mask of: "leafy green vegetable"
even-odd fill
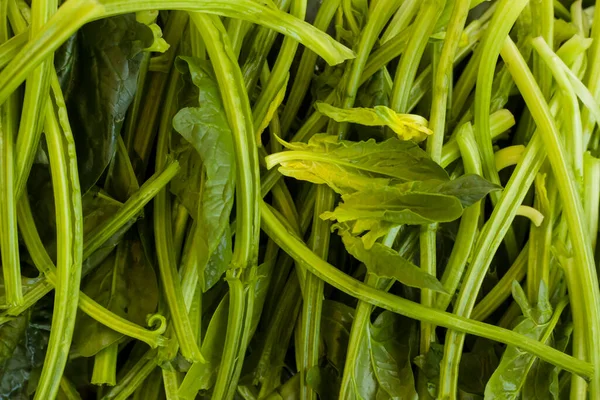
[[[84,193],[96,183],[114,156],[117,143],[117,137],[122,127],[126,112],[134,97],[143,50],[153,42],[153,34],[149,28],[135,20],[135,15],[130,14],[92,22],[81,29],[77,43],[78,58],[74,66],[77,70],[74,74],[75,78],[71,80],[73,86],[68,99],[69,119],[76,137],[81,186]]]
[[[0,248],[0,398],[15,399],[263,399],[523,399],[600,398],[599,178],[600,174],[600,11],[585,2],[445,0],[65,0],[1,0],[0,5]]]
[[[373,186],[383,186],[393,183],[431,179],[448,180],[448,175],[442,168],[431,160],[425,152],[412,142],[392,139],[377,143],[373,140],[362,142],[338,141],[336,137],[325,135],[316,135],[307,143],[282,143],[291,150],[271,155],[266,158],[267,167],[271,168],[278,164],[282,166],[278,170],[285,175],[319,184],[324,182],[340,194],[351,193],[358,190],[366,190]]]
[[[173,126],[176,131],[191,144],[198,153],[202,162],[201,169],[193,178],[201,179],[198,198],[195,206],[188,209],[198,224],[198,252],[201,258],[200,265],[205,265],[221,241],[229,222],[229,217],[233,203],[233,196],[235,184],[235,163],[231,133],[220,96],[218,87],[207,64],[191,58],[181,58],[178,68],[189,72],[193,82],[199,89],[198,103],[201,107],[187,107],[179,110],[173,119]]]
[[[333,119],[338,122],[350,122],[368,126],[386,126],[393,130],[401,140],[412,140],[419,143],[424,140],[433,133],[427,127],[427,122],[423,117],[416,115],[404,114],[400,114],[385,106],[376,106],[372,109],[361,108],[345,109],[336,108],[326,103],[318,102],[314,105],[319,112]]]

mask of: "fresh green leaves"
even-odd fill
[[[235,164],[232,135],[223,106],[218,86],[208,63],[189,57],[181,57],[177,64],[179,70],[190,75],[193,83],[198,89],[198,107],[186,107],[179,110],[173,119],[173,127],[193,148],[197,154],[191,153],[186,149],[179,153],[184,160],[184,173],[172,188],[180,198],[198,225],[198,254],[200,258],[199,266],[205,266],[223,239],[229,224],[229,218],[233,204],[235,181]],[[197,188],[198,192],[194,192],[193,188]]]
[[[415,322],[384,310],[372,323],[368,323],[362,335],[356,362],[352,366],[353,399],[417,399],[412,367],[412,359],[416,353],[417,333]]]
[[[71,82],[72,89],[67,100],[70,121],[76,140],[81,189],[84,193],[96,183],[114,156],[118,136],[124,121],[126,112],[134,97],[137,86],[137,81],[143,50],[154,41],[153,32],[145,25],[137,22],[134,14],[127,14],[92,22],[84,26],[79,33],[77,41],[77,61],[73,68],[76,68],[75,77]]]
[[[426,139],[433,132],[427,126],[427,120],[421,116],[408,114],[400,114],[385,106],[376,106],[372,109],[366,108],[356,108],[346,109],[338,108],[323,102],[318,102],[314,105],[319,112],[338,122],[348,122],[355,123],[367,126],[386,126],[393,130],[401,140],[412,140],[416,142],[420,142]]]
[[[468,175],[453,181],[443,181],[435,180],[419,182],[411,182],[390,186],[381,186],[348,194],[342,195],[342,201],[333,211],[322,214],[322,218],[333,220],[350,225],[352,233],[356,235],[367,232],[363,239],[367,247],[377,239],[385,234],[392,226],[405,224],[414,225],[427,224],[437,222],[452,222],[461,216],[464,209],[485,196],[489,192],[499,188],[476,175]],[[476,187],[474,191],[465,191],[464,187]]]
[[[346,231],[341,233],[343,242],[348,253],[364,263],[369,272],[383,278],[392,278],[408,286],[424,289],[430,289],[439,292],[445,292],[441,283],[433,276],[419,268],[392,249],[379,243],[374,243],[371,248],[367,248],[361,239],[353,236]]]
[[[336,136],[322,135],[314,135],[307,144],[282,142],[289,150],[269,156],[265,159],[268,169],[280,164],[279,171],[284,175],[319,184],[325,183],[338,193],[343,194],[384,186],[394,183],[432,179],[447,180],[448,176],[444,169],[430,159],[426,152],[410,141],[402,141],[394,138],[378,143],[371,139],[363,142],[338,141]]]
[[[158,287],[154,271],[147,261],[140,241],[136,240],[126,239],[118,247],[117,251],[107,258],[98,269],[94,271],[83,286],[83,291],[89,296],[100,304],[116,314],[142,326],[146,325],[147,316],[155,311],[158,303]],[[106,327],[80,311],[78,318],[73,341],[72,353],[79,356],[90,357],[121,339],[123,335]]]

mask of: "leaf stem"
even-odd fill
[[[234,56],[224,27],[218,17],[195,13],[190,13],[190,17],[206,43],[208,53],[213,64],[227,116],[233,135],[237,169],[236,206],[237,225],[234,251],[230,269],[227,275],[230,288],[230,301],[227,331],[224,352],[213,392],[213,399],[228,399],[235,394],[231,389],[236,387],[241,369],[236,366],[243,363],[247,344],[245,340],[251,327],[247,322],[252,311],[253,300],[247,298],[248,292],[240,279],[245,279],[244,272],[252,276],[257,263],[260,222],[259,206],[260,192],[260,177],[257,147],[255,143],[251,110],[241,71]]]
[[[402,298],[370,287],[345,274],[316,255],[299,239],[286,228],[271,211],[266,203],[261,202],[262,226],[266,233],[288,254],[326,282],[351,296],[377,306],[413,319],[425,321],[435,325],[449,328],[515,346],[533,354],[543,360],[569,371],[588,378],[594,374],[594,370],[591,364],[585,361],[577,360],[570,356],[530,338],[512,331],[426,307],[414,302]]]
[[[16,211],[15,181],[17,177],[15,173],[15,155],[14,142],[17,126],[16,127],[17,109],[16,98],[13,94],[5,104],[0,105],[0,232],[0,249],[6,301],[8,306],[17,306],[23,303],[23,295],[18,240],[18,233]],[[8,0],[1,0],[0,5],[0,42],[5,43],[9,37],[9,29],[7,15]]]

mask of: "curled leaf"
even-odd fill
[[[338,108],[326,103],[321,102],[317,102],[315,106],[319,112],[338,122],[348,122],[355,123],[367,126],[386,126],[393,130],[401,140],[412,140],[416,142],[420,142],[426,139],[432,132],[427,126],[427,120],[419,115],[398,113],[386,106],[376,106],[373,108],[352,108],[346,109]]]

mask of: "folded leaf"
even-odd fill
[[[345,194],[391,184],[413,181],[430,180],[448,181],[448,176],[443,168],[431,160],[427,153],[412,141],[402,141],[394,138],[378,143],[373,140],[359,142],[339,141],[335,135],[316,135],[307,143],[288,143],[281,141],[284,146],[293,151],[285,151],[268,156],[265,160],[268,168],[280,164],[279,171],[284,175],[319,184],[325,183],[338,193]]]
[[[367,249],[361,239],[353,236],[348,232],[341,231],[341,234],[343,242],[348,252],[357,259],[365,264],[368,271],[382,278],[393,278],[402,283],[408,286],[424,289],[430,289],[439,292],[445,292],[442,284],[433,276],[421,269],[392,249],[379,243],[375,243],[370,249]]]
[[[400,114],[385,106],[376,106],[373,108],[352,108],[346,109],[338,108],[326,103],[318,102],[314,105],[319,112],[338,122],[348,122],[355,123],[367,126],[386,126],[393,130],[401,140],[412,140],[418,142],[425,140],[433,132],[427,126],[427,120],[419,115],[409,114]]]
[[[173,127],[184,139],[190,143],[200,156],[201,162],[187,163],[194,166],[187,175],[194,179],[197,186],[197,179],[201,179],[196,208],[189,210],[200,226],[198,238],[199,254],[202,258],[199,265],[204,266],[217,247],[229,223],[233,201],[235,182],[235,162],[232,135],[221,99],[218,85],[212,74],[209,63],[189,57],[180,57],[177,66],[180,70],[189,72],[193,83],[199,89],[198,96],[199,107],[185,107],[178,112],[173,119]],[[182,193],[187,192],[182,186]]]

